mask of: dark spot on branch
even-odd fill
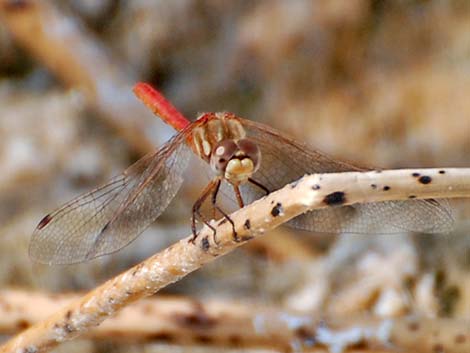
[[[52,218],[49,214],[45,216],[39,223],[37,227],[38,231],[39,230],[43,229],[51,220]]]
[[[202,238],[201,243],[201,249],[205,252],[207,252],[209,250],[210,246],[209,239],[208,241],[208,236],[206,236]]]
[[[313,191],[314,190],[318,190],[321,189],[321,186],[318,184],[316,184],[312,186]]]
[[[70,320],[72,315],[72,311],[70,310],[68,310],[65,316],[66,320]]]
[[[418,180],[419,182],[423,184],[427,184],[431,183],[432,179],[430,176],[421,176]]]
[[[245,221],[243,226],[245,230],[250,230],[251,228],[251,224],[250,219],[246,219],[246,221]]]
[[[415,172],[411,174],[413,175],[411,176],[415,177],[419,177],[420,175],[420,173]]]
[[[370,185],[372,189],[376,189],[377,187],[377,185],[376,184],[372,184]]]
[[[297,180],[289,184],[290,188],[293,189],[297,186],[299,181]]]
[[[416,195],[409,195],[408,198],[411,199],[415,199],[416,197]]]
[[[445,174],[446,173],[445,170],[439,170],[439,172],[437,173],[441,174]]]
[[[375,170],[376,173],[382,173],[382,170],[378,169],[379,170]]]
[[[271,211],[271,215],[274,217],[276,217],[283,213],[283,208],[281,203],[277,203],[272,209]]]
[[[390,190],[390,187],[386,185],[386,186],[383,187],[383,191],[387,191]]]
[[[140,272],[140,271],[144,265],[145,264],[141,263],[137,265],[132,273],[132,276],[134,276]]]
[[[333,206],[340,205],[344,204],[346,200],[344,192],[340,192],[339,191],[326,195],[323,200],[323,201],[326,205]]]

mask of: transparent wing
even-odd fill
[[[55,264],[69,264],[81,262],[117,251],[130,243],[154,221],[166,208],[177,192],[183,181],[182,174],[187,165],[191,153],[185,142],[185,133],[180,133],[155,152],[148,154],[131,166],[121,175],[114,178],[108,183],[69,202],[59,209],[43,218],[32,235],[29,252],[32,259],[40,263]]]
[[[289,222],[292,227],[312,231],[337,233],[341,232],[358,233],[395,233],[403,231],[412,231],[430,233],[444,233],[451,230],[454,220],[451,208],[446,200],[429,200],[390,201],[360,204],[311,211],[295,218]],[[272,191],[277,190],[290,182],[294,181],[309,173],[323,173],[367,170],[353,165],[332,159],[264,125],[246,120],[241,120],[247,132],[247,136],[259,145],[262,157],[261,166],[252,178]],[[246,204],[264,196],[264,192],[251,184],[247,183],[241,186],[241,191]]]

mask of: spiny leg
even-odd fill
[[[248,181],[264,191],[266,194],[267,196],[270,192],[268,188],[267,188],[263,185],[255,180],[251,178],[248,178]]]
[[[231,223],[232,228],[234,241],[239,242],[239,239],[237,233],[235,229],[235,225],[233,221],[228,214],[223,211],[217,204],[216,201],[218,192],[220,187],[221,182],[219,179],[219,182],[212,195],[212,205],[214,209],[220,212],[227,221]],[[217,243],[216,239],[214,234],[214,241],[217,245]]]
[[[193,237],[189,240],[193,245],[198,236],[196,228],[196,217],[199,217],[205,225],[206,224],[213,232],[214,238],[217,230],[209,223],[205,217],[201,214],[200,209],[202,205],[209,195],[213,192],[214,188],[218,188],[220,184],[220,179],[216,178],[210,182],[205,188],[199,197],[193,205],[192,212],[192,231]]]

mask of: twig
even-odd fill
[[[134,149],[143,154],[154,149],[155,134],[152,135],[153,120],[148,112],[131,94],[129,89],[134,81],[131,70],[118,60],[88,32],[80,24],[78,20],[59,11],[49,0],[26,0],[22,1],[10,0],[0,0],[0,19],[11,33],[18,43],[24,47],[53,73],[68,86],[76,89],[83,94],[89,107],[94,108],[106,122],[117,130],[129,143]]]
[[[151,340],[181,345],[194,344],[217,345],[227,347],[267,347],[284,351],[294,346],[316,346],[328,347],[330,351],[350,348],[361,345],[364,351],[375,353],[377,349],[419,352],[431,352],[442,347],[447,353],[462,352],[470,349],[470,321],[445,319],[406,318],[386,319],[361,316],[335,316],[322,317],[318,315],[295,313],[273,307],[212,300],[198,301],[192,299],[171,297],[159,297],[150,299],[145,299],[126,308],[118,315],[111,318],[96,329],[89,332],[88,337],[105,339],[110,338],[126,341]],[[43,319],[48,314],[77,299],[77,295],[50,295],[13,290],[2,290],[0,294],[0,329],[4,332],[12,332]]]
[[[191,235],[127,271],[108,281],[80,299],[67,306],[43,322],[37,324],[12,339],[0,348],[0,352],[39,352],[84,333],[131,303],[141,298],[155,293],[165,286],[178,280],[208,263],[242,245],[247,241],[258,236],[300,214],[313,209],[364,202],[407,199],[411,195],[416,198],[451,197],[464,197],[470,195],[470,169],[444,169],[400,170],[319,174],[307,176],[230,215],[241,242],[234,242],[231,225],[224,221],[212,223],[217,232],[217,244],[213,244],[213,232],[205,226],[194,244],[190,243]],[[421,179],[415,177],[417,172]],[[384,185],[388,188],[376,187]]]

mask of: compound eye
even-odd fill
[[[246,139],[240,139],[238,142],[238,147],[241,152],[253,162],[254,167],[254,171],[256,171],[259,167],[260,162],[261,158],[261,154],[259,148],[256,143],[255,143],[249,139],[244,138]]]
[[[225,168],[230,159],[233,157],[238,148],[236,144],[233,140],[223,140],[217,144],[213,150],[211,157],[211,161],[210,162],[213,169],[218,172],[222,172],[225,171]]]

